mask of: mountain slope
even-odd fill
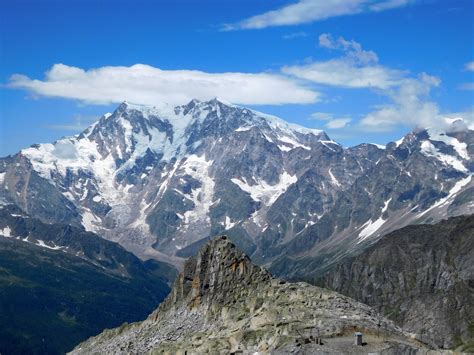
[[[226,237],[219,237],[206,244],[195,257],[188,259],[167,300],[144,321],[104,332],[96,337],[90,339],[74,348],[73,354],[107,353],[125,352],[130,353],[230,353],[239,352],[248,353],[261,352],[292,353],[339,352],[366,353],[373,350],[382,353],[408,353],[425,348],[419,343],[409,338],[407,334],[367,306],[330,291],[303,283],[289,284],[274,278],[264,269],[257,266]],[[356,329],[365,332],[367,343],[364,348],[353,345],[353,333]],[[379,328],[383,329],[384,336],[376,337]],[[316,343],[316,338],[323,338],[323,345]]]
[[[74,344],[109,327],[117,326],[124,322],[142,319],[162,301],[169,292],[169,279],[174,273],[168,266],[154,262],[144,263],[115,243],[107,241],[94,234],[81,229],[65,225],[45,224],[24,214],[19,208],[10,205],[0,207],[0,353],[5,354],[59,354],[70,350]]]
[[[463,343],[471,346],[471,351],[474,340],[474,216],[465,217],[457,217],[432,225],[411,226],[392,232],[356,257],[347,260],[336,267],[327,274],[322,282],[324,286],[335,290],[374,307],[405,328],[418,334],[438,347],[451,348]]]
[[[474,194],[473,170],[474,132],[455,123],[444,133],[432,129],[412,132],[398,142],[388,144],[385,149],[368,143],[346,149],[333,141],[323,132],[289,124],[278,118],[215,100],[206,102],[192,101],[186,105],[174,107],[144,107],[124,103],[79,135],[48,144],[33,146],[0,161],[0,199],[19,206],[28,213],[46,222],[59,222],[84,227],[120,244],[143,258],[153,258],[180,264],[191,249],[213,236],[225,232],[260,264],[271,265],[272,272],[291,278],[300,278],[328,268],[342,258],[366,247],[391,230],[411,223],[434,222],[446,216],[472,213]]]

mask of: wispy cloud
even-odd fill
[[[392,9],[405,6],[412,2],[414,2],[410,0],[385,0],[387,1],[383,1],[377,2],[369,6],[369,9],[372,11],[378,12]]]
[[[283,35],[282,38],[285,40],[290,40],[299,38],[303,38],[308,37],[308,33],[304,32],[293,32],[295,33],[291,33]]]
[[[333,115],[335,114],[324,112],[314,112],[309,118],[309,119],[314,120],[325,121],[324,126],[329,129],[340,129],[348,126],[352,120],[350,117],[337,117]]]
[[[147,65],[137,64],[130,67],[116,66],[110,66],[87,70],[62,64],[56,64],[47,72],[44,80],[32,79],[26,76],[17,74],[12,76],[9,83],[10,87],[26,89],[37,95],[51,97],[59,97],[73,99],[88,103],[103,104],[115,103],[127,100],[134,103],[154,105],[164,103],[181,104],[195,98],[205,100],[218,96],[228,101],[239,104],[259,105],[264,104],[271,105],[313,103],[319,101],[319,93],[309,88],[296,79],[287,77],[280,74],[262,73],[240,73],[236,72],[220,73],[208,73],[200,71],[182,70],[163,70]]]
[[[470,83],[464,83],[459,85],[459,89],[464,90],[474,90],[474,83],[472,82],[468,82]],[[468,71],[473,72],[474,70],[474,61],[472,61],[465,64],[465,70]]]
[[[225,25],[223,30],[252,29],[260,29],[268,27],[297,25],[319,21],[334,17],[357,14],[367,12],[378,12],[404,6],[415,0],[323,0],[301,0],[295,3],[245,19],[237,23]]]
[[[286,74],[321,84],[339,87],[352,88],[370,88],[387,89],[399,84],[405,74],[403,71],[391,69],[378,64],[378,56],[372,51],[365,51],[360,44],[354,41],[349,41],[341,37],[335,39],[329,34],[323,34],[319,36],[319,43],[320,47],[336,50],[344,51],[344,56],[326,61],[318,61],[303,65],[287,66],[283,67],[282,71]]]
[[[52,130],[69,131],[73,131],[78,132],[82,131],[88,127],[91,124],[96,121],[97,121],[97,117],[95,116],[86,116],[79,114],[73,116],[73,122],[69,124],[52,124],[46,125],[46,128],[48,128]]]
[[[474,61],[472,61],[465,64],[465,69],[468,71],[474,71]]]

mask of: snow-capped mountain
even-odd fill
[[[471,180],[473,170],[474,131],[458,129],[450,133],[427,130],[410,133],[401,140],[382,148],[368,143],[345,149],[322,132],[290,124],[281,119],[214,99],[207,102],[194,101],[179,107],[145,107],[122,103],[113,114],[107,114],[81,134],[49,144],[35,145],[0,161],[0,199],[18,205],[26,212],[47,222],[64,222],[82,226],[122,245],[141,256],[177,262],[199,247],[207,238],[225,232],[258,261],[270,265],[275,272],[297,277],[333,263],[341,257],[368,245],[387,232],[410,223],[438,220],[449,215],[465,214],[474,212],[474,184]]]

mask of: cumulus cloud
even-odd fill
[[[238,104],[258,105],[265,104],[273,105],[313,103],[319,101],[319,93],[307,87],[299,81],[279,74],[263,73],[240,73],[236,72],[220,73],[209,73],[192,70],[163,70],[147,65],[137,64],[130,67],[118,66],[110,66],[87,70],[62,64],[56,64],[47,72],[44,80],[32,79],[26,76],[17,74],[12,76],[9,83],[10,87],[26,89],[39,96],[68,98],[96,104],[107,104],[120,102],[126,100],[133,103],[154,105],[163,103],[182,104],[194,98],[202,100],[207,100],[217,96],[225,100]]]
[[[361,44],[353,40],[347,40],[342,37],[335,39],[330,33],[324,33],[319,36],[319,46],[323,48],[334,49],[342,50],[347,53],[347,57],[355,62],[362,64],[377,63],[379,59],[376,53],[372,51],[368,51],[363,49]]]
[[[268,27],[297,25],[319,21],[334,17],[346,15],[352,15],[367,12],[378,12],[404,6],[414,1],[412,0],[327,0],[322,1],[314,0],[301,0],[295,3],[245,19],[235,24],[225,25],[223,30],[252,29],[260,29]]]
[[[382,106],[367,115],[360,121],[360,125],[372,131],[388,131],[399,125],[426,127],[443,124],[443,122],[438,105],[429,99],[429,95],[433,87],[439,86],[440,82],[438,78],[423,73],[417,78],[408,78],[403,80],[399,86],[383,93],[393,102]]]
[[[469,110],[460,112],[456,112],[446,113],[442,115],[451,123],[451,127],[458,127],[463,128],[463,126],[466,127],[471,130],[474,130],[474,107],[471,107]]]

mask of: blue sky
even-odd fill
[[[385,143],[398,138],[416,126],[440,125],[443,116],[454,114],[471,120],[474,103],[474,2],[470,0],[396,0],[258,1],[238,0],[216,1],[168,1],[14,0],[0,3],[1,58],[0,73],[0,157],[35,143],[49,142],[64,136],[78,133],[101,114],[113,110],[119,101],[127,100],[136,103],[157,104],[161,102],[184,103],[191,97],[210,98],[215,96],[269,113],[308,127],[324,129],[334,139],[347,146],[364,142]]]

